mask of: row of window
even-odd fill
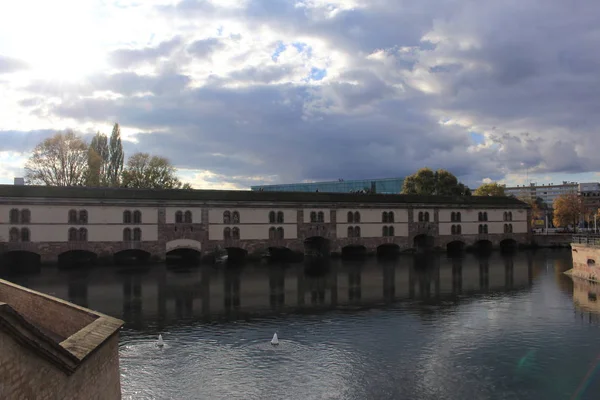
[[[184,212],[178,209],[175,214],[175,223],[191,223],[193,222],[192,213],[189,209]]]
[[[357,238],[361,237],[361,230],[359,226],[354,226],[356,227],[349,226],[347,229],[347,235],[349,238],[353,237],[357,237]]]
[[[240,223],[240,215],[238,211],[229,212],[231,211],[225,211],[223,214],[223,223],[225,224],[229,224],[234,223],[232,224]]]
[[[274,228],[276,227],[271,227],[269,230],[269,239],[283,239],[284,237],[284,230],[282,227]]]
[[[429,222],[430,220],[430,216],[429,212],[419,212],[418,215],[418,221],[421,222]]]
[[[224,230],[223,236],[225,240],[230,239],[239,240],[240,238],[240,232],[239,228],[235,227],[233,229],[228,227],[227,226]]]
[[[354,212],[349,211],[347,214],[347,222],[350,223],[360,223],[361,219],[360,213],[357,211],[353,213]]]
[[[28,228],[23,228],[19,229],[19,228],[14,227],[10,229],[9,234],[9,241],[12,242],[29,242],[30,240],[30,232]]]
[[[504,224],[504,233],[512,233],[513,231],[513,225],[511,224]]]
[[[458,235],[462,234],[462,229],[461,225],[452,225],[451,228],[451,234],[454,235]]]
[[[30,210],[26,209],[19,210],[17,209],[11,209],[9,213],[9,220],[11,224],[26,224],[30,223],[31,219],[31,214]]]
[[[314,211],[310,213],[310,222],[315,223],[315,222],[319,222],[323,223],[324,221],[324,212],[320,211],[318,213]]]
[[[461,212],[452,212],[451,215],[451,222],[461,222]]]
[[[274,211],[270,211],[269,214],[269,223],[284,223],[284,214],[282,211],[278,211],[277,213]]]
[[[133,211],[133,212],[129,210],[125,210],[123,213],[123,223],[126,224],[141,224],[142,222],[142,215],[141,211],[137,210]]]
[[[488,221],[488,216],[487,212],[479,212],[478,215],[478,221]]]
[[[505,218],[502,220],[507,221],[512,221],[512,212],[504,212],[503,217]]]
[[[395,231],[394,226],[384,226],[382,229],[382,236],[387,237],[391,237],[395,236]]]
[[[73,224],[87,224],[88,222],[88,215],[87,210],[80,210],[78,211],[73,209],[68,211],[68,223]]]

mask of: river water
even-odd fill
[[[600,399],[600,331],[594,284],[575,284],[561,272],[571,267],[571,251],[551,250],[506,255],[496,253],[484,258],[469,254],[462,258],[404,256],[390,261],[367,260],[352,262],[333,260],[324,274],[306,274],[304,264],[245,266],[239,269],[221,269],[210,266],[175,270],[162,266],[132,269],[109,267],[72,271],[44,268],[38,273],[7,277],[12,281],[125,320],[120,347],[123,399],[476,399]],[[268,343],[276,331],[281,343],[275,348]],[[166,346],[157,348],[156,339],[161,332]]]

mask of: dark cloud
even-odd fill
[[[499,179],[511,172],[570,173],[600,170],[597,149],[600,145],[598,105],[600,101],[600,55],[597,51],[597,17],[600,13],[600,3],[551,0],[524,0],[500,4],[459,0],[372,0],[354,9],[342,10],[332,17],[329,10],[300,7],[283,0],[250,0],[245,8],[220,8],[211,2],[186,0],[172,6],[157,8],[164,16],[185,25],[220,19],[239,22],[243,37],[253,36],[265,25],[282,36],[267,40],[293,42],[301,52],[301,62],[287,63],[271,57],[278,45],[258,51],[235,44],[240,37],[186,38],[184,34],[157,46],[136,50],[119,50],[111,54],[114,65],[123,69],[145,62],[158,66],[154,75],[142,75],[131,72],[97,75],[69,89],[70,96],[45,106],[51,115],[89,122],[119,121],[126,130],[142,132],[128,149],[167,155],[178,167],[208,170],[241,183],[255,183],[253,176],[277,176],[280,181],[403,176],[423,166],[449,169],[472,184],[484,178]],[[318,68],[328,70],[340,56],[344,65],[317,86],[308,77],[313,57],[321,57]],[[211,64],[212,56],[237,48],[224,72]],[[310,38],[319,38],[334,55],[316,54]],[[470,132],[487,133],[487,145],[477,147],[470,137]],[[116,99],[87,96],[98,90],[109,90],[124,96]],[[51,86],[39,82],[28,87],[31,92],[45,95]],[[308,71],[304,81],[291,81],[300,71]],[[197,76],[193,66],[200,65],[207,75]],[[35,96],[21,104],[38,104]],[[378,56],[366,57],[377,50]]]
[[[4,74],[11,73],[27,69],[28,67],[27,63],[23,62],[23,61],[0,54],[0,74]]]
[[[109,62],[116,67],[121,68],[130,68],[145,63],[150,63],[155,62],[162,57],[167,57],[171,55],[175,49],[181,45],[182,41],[181,37],[176,36],[170,40],[163,42],[156,46],[152,47],[146,47],[142,49],[118,49],[109,54]]]

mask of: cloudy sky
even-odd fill
[[[109,133],[114,122],[121,123],[126,153],[143,151],[168,157],[180,170],[182,177],[198,188],[247,188],[253,184],[404,176],[421,167],[447,168],[474,188],[487,178],[510,184],[600,180],[600,134],[600,2],[584,0],[253,0],[20,0],[0,3],[0,184],[23,174],[22,167],[32,147],[55,131],[69,128],[87,135],[97,131]]]

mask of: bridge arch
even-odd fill
[[[466,247],[466,245],[463,241],[455,240],[457,241],[452,241],[447,244],[446,247],[447,252],[451,254],[455,254],[460,253],[464,251]]]
[[[435,241],[434,237],[426,234],[419,234],[414,237],[413,242],[413,247],[418,251],[433,249]]]
[[[58,255],[58,263],[59,267],[81,267],[85,266],[94,265],[98,259],[98,255],[92,251],[76,249],[72,249],[64,252]]]
[[[11,270],[16,272],[25,271],[29,271],[34,270],[40,267],[41,261],[41,255],[35,252],[24,250],[14,250],[6,252],[2,256],[2,263],[6,266]]]
[[[377,256],[380,257],[391,257],[399,255],[401,252],[400,246],[398,244],[392,243],[384,243],[386,244],[379,245],[377,248]]]
[[[202,244],[198,241],[190,239],[176,239],[166,243],[166,260],[167,264],[197,265],[200,263]]]
[[[367,250],[365,246],[364,245],[356,244],[349,244],[351,245],[347,245],[342,248],[342,258],[356,258],[363,257],[367,255]]]
[[[238,247],[226,247],[225,249],[227,252],[227,262],[235,264],[244,262],[248,254],[248,250]]]
[[[126,249],[118,252],[113,255],[114,262],[118,265],[122,265],[143,264],[148,262],[150,258],[151,254],[149,252],[139,249]]]
[[[202,249],[202,243],[196,240],[188,239],[176,239],[166,243],[166,251],[167,253],[174,250],[181,249],[188,249],[195,250],[201,253]]]
[[[304,251],[306,256],[313,257],[325,257],[329,256],[330,252],[330,240],[322,236],[312,236],[304,239]]]
[[[505,252],[509,252],[516,251],[518,247],[518,243],[514,239],[508,238],[509,239],[505,239],[500,242],[500,249]]]

